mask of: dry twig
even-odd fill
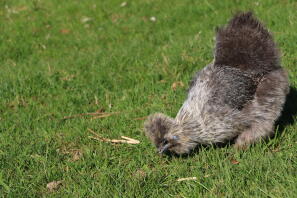
[[[121,112],[114,112],[110,113],[102,113],[101,115],[95,116],[91,118],[92,120],[95,119],[101,118],[108,117],[112,115],[118,114]]]
[[[93,131],[93,130],[88,128],[88,131],[94,135],[96,136],[87,136],[90,138],[96,140],[105,142],[118,143],[136,144],[138,144],[140,143],[141,142],[135,139],[124,136],[121,136],[122,139],[111,139],[102,137],[98,134]]]
[[[115,112],[109,113],[103,112],[100,110],[96,112],[94,112],[82,113],[69,116],[65,116],[63,119],[63,120],[75,118],[80,117],[91,116],[91,119],[95,119],[100,118],[108,117],[112,115],[120,113],[121,112]]]
[[[121,136],[122,139],[126,139],[130,144],[138,144],[141,142],[135,139],[124,136]]]
[[[195,177],[189,177],[187,178],[183,178],[177,179],[178,182],[185,181],[193,180],[197,180],[197,178]]]

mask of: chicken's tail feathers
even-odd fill
[[[231,19],[226,27],[218,28],[216,37],[215,60],[215,65],[225,65],[238,68],[243,70],[247,70],[251,72],[256,74],[271,71],[279,67],[279,53],[273,40],[272,36],[261,22],[260,22],[253,16],[252,12],[242,12],[237,14]]]

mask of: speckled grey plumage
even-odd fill
[[[207,145],[217,143],[224,143],[235,138],[235,146],[241,148],[268,137],[274,133],[274,123],[280,115],[287,94],[289,90],[288,78],[286,72],[280,67],[279,54],[271,35],[261,23],[249,13],[239,13],[232,18],[226,27],[218,29],[216,38],[216,44],[214,61],[197,73],[191,81],[188,96],[178,113],[175,119],[169,117],[163,114],[159,113],[151,115],[145,123],[145,133],[161,152],[169,151],[178,154],[188,153],[192,150],[199,144]]]

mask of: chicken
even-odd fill
[[[227,26],[217,29],[214,61],[205,67],[195,75],[191,82],[187,97],[175,118],[171,118],[161,113],[157,113],[150,115],[144,124],[145,133],[161,153],[187,154],[199,145],[207,145],[221,143],[225,143],[235,139],[235,147],[240,148],[246,147],[254,143],[267,138],[274,134],[274,124],[280,115],[287,95],[289,91],[289,86],[287,73],[281,68],[279,53],[271,35],[261,22],[256,19],[251,12],[237,14],[230,20]]]

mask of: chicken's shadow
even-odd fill
[[[291,86],[289,94],[287,96],[286,100],[282,113],[280,117],[276,122],[276,127],[278,127],[279,134],[280,133],[282,133],[286,127],[286,126],[291,125],[294,123],[294,120],[297,115],[297,90],[296,88]]]

